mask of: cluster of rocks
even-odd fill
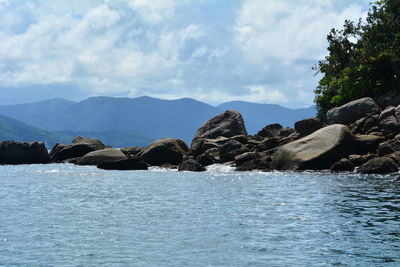
[[[304,119],[295,123],[294,128],[283,127],[279,124],[267,125],[255,135],[248,135],[242,116],[239,112],[230,110],[216,116],[203,124],[195,134],[190,147],[181,139],[165,138],[157,140],[146,147],[128,147],[120,149],[108,147],[98,139],[77,137],[68,145],[56,144],[49,154],[42,142],[25,143],[7,141],[0,143],[0,164],[65,163],[73,163],[79,165],[94,165],[101,169],[122,170],[146,170],[150,166],[159,166],[167,168],[177,168],[181,171],[204,171],[206,166],[217,163],[230,164],[240,171],[260,170],[264,171],[279,170],[324,170],[329,169],[333,172],[344,171],[366,173],[384,173],[397,172],[400,165],[400,106],[390,106],[383,109],[372,98],[362,98],[327,112],[327,124],[323,125],[317,118]]]

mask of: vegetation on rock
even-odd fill
[[[343,29],[332,29],[327,37],[328,43],[328,56],[313,68],[323,75],[315,92],[315,101],[318,111],[318,116],[323,119],[329,109],[342,105],[350,101],[367,96],[376,99],[385,94],[399,95],[400,87],[400,0],[381,0],[374,3],[369,11],[365,23],[361,19],[357,22],[345,21]]]

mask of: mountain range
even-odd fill
[[[75,102],[62,99],[54,99],[32,103],[13,105],[0,105],[0,113],[28,125],[45,130],[58,136],[69,137],[77,135],[107,139],[112,146],[136,145],[144,145],[158,138],[167,137],[181,138],[190,143],[196,131],[205,121],[222,112],[229,109],[237,110],[242,113],[249,134],[253,134],[268,124],[277,123],[291,127],[296,121],[310,117],[315,117],[316,113],[314,106],[300,109],[290,109],[277,105],[261,104],[239,101],[229,102],[214,106],[189,98],[185,98],[174,100],[165,100],[143,96],[144,97],[132,98],[92,97],[80,102]]]

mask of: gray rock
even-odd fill
[[[101,164],[96,167],[98,168],[108,170],[146,170],[148,169],[148,165],[144,162],[142,158],[134,157],[130,158],[129,158],[121,160],[104,163]]]
[[[385,110],[380,113],[379,118],[379,127],[386,130],[399,133],[400,129],[400,106],[398,107],[394,107],[390,106],[392,107],[387,107]]]
[[[142,147],[134,146],[128,146],[130,147],[125,147],[120,149],[126,156],[131,157],[132,157],[140,153],[143,149]]]
[[[271,124],[266,126],[257,133],[256,136],[264,138],[271,137],[276,137],[280,136],[280,132],[283,128],[282,125],[275,123],[277,124]]]
[[[372,98],[366,97],[367,98],[362,98],[348,103],[339,107],[329,110],[326,115],[328,124],[336,124],[334,123],[346,124],[354,122],[361,118],[366,116],[368,114],[381,112],[381,109],[375,102]]]
[[[78,165],[99,165],[103,163],[106,163],[120,160],[127,159],[127,156],[122,152],[118,149],[112,148],[107,148],[105,149],[99,150],[91,152],[75,160],[74,163]]]
[[[195,135],[194,140],[199,138],[214,139],[220,137],[231,137],[237,135],[247,135],[247,131],[245,127],[244,121],[242,116],[238,111],[228,110],[223,113],[216,116],[211,119],[203,124],[197,131]]]
[[[179,139],[168,138],[164,138],[155,141],[141,151],[138,156],[143,158],[143,160],[151,165],[155,166],[159,166],[166,163],[177,165],[182,162],[183,157],[189,153],[189,149],[183,140]]]
[[[228,162],[234,160],[235,156],[248,152],[250,152],[248,148],[246,147],[241,143],[233,139],[227,142],[221,147],[219,151],[220,161],[222,163]]]
[[[369,174],[384,174],[389,173],[398,172],[398,168],[396,164],[393,160],[393,159],[386,157],[377,157],[371,159],[358,168],[358,172],[360,173]]]
[[[0,164],[41,164],[49,162],[49,155],[47,150],[45,146],[42,142],[30,142],[30,143],[10,141],[0,142]]]
[[[323,128],[307,136],[295,141],[279,147],[272,158],[272,168],[280,170],[313,170],[328,169],[336,162],[342,158],[347,157],[353,151],[355,144],[355,140],[349,129],[345,125],[335,124]]]
[[[385,138],[381,136],[371,135],[355,135],[356,141],[357,150],[360,154],[375,153],[376,153],[380,143],[381,143],[386,140],[385,139]]]
[[[360,166],[362,165],[369,160],[377,156],[374,154],[361,155],[353,154],[348,156],[348,160],[355,166]]]

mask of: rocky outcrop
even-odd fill
[[[77,136],[72,142],[72,144],[68,145],[60,144],[56,144],[52,149],[50,153],[50,162],[64,162],[67,160],[76,158],[81,157],[92,151],[101,150],[107,147],[99,140],[94,138],[84,138]]]
[[[0,143],[0,164],[43,164],[49,162],[49,155],[47,150],[45,146],[42,142],[36,142],[24,143],[12,141],[5,141]]]
[[[360,154],[374,153],[375,154],[381,142],[385,141],[385,138],[381,136],[371,135],[357,135],[355,136],[356,140],[356,144],[357,150]]]
[[[354,138],[349,129],[345,125],[335,124],[323,128],[307,136],[295,141],[279,147],[272,157],[272,168],[280,170],[314,170],[329,169],[331,165],[342,158],[346,157],[353,151],[355,144]]]
[[[388,157],[377,157],[371,159],[365,163],[360,167],[359,166],[358,172],[366,174],[384,174],[389,173],[398,172],[398,168],[396,162],[392,159]]]
[[[328,124],[345,124],[352,123],[363,117],[364,117],[368,114],[378,113],[382,110],[375,102],[372,98],[366,97],[367,98],[362,98],[348,103],[339,107],[329,110],[326,115]]]
[[[103,163],[106,163],[120,160],[127,159],[127,156],[122,152],[118,149],[112,148],[107,148],[105,149],[99,150],[91,152],[75,160],[74,163],[78,165],[99,165]]]
[[[400,140],[396,139],[393,139],[380,143],[377,151],[378,156],[382,157],[383,156],[399,151],[400,151]]]
[[[231,139],[222,145],[219,150],[219,154],[220,162],[222,163],[229,162],[234,160],[236,156],[250,151],[245,145],[238,141],[234,139]]]
[[[134,157],[130,158],[110,162],[102,163],[96,167],[102,169],[107,170],[147,170],[148,168],[148,164],[144,162],[142,158]]]
[[[390,106],[380,113],[378,120],[379,120],[379,124],[380,128],[390,131],[395,132],[400,132],[400,106],[395,107],[391,106]]]
[[[128,146],[130,147],[125,147],[120,149],[126,156],[131,157],[132,157],[140,153],[143,149],[142,147],[134,146]]]
[[[238,135],[247,135],[247,131],[245,127],[244,121],[242,116],[238,111],[228,110],[223,113],[216,116],[211,119],[203,124],[197,131],[195,135],[194,140],[201,138],[210,139],[214,139],[220,137],[230,137]]]
[[[155,141],[141,151],[137,156],[143,158],[143,160],[153,166],[159,166],[163,164],[168,163],[175,165],[181,164],[183,158],[189,153],[189,148],[183,140],[179,139],[168,138],[164,138]]]

